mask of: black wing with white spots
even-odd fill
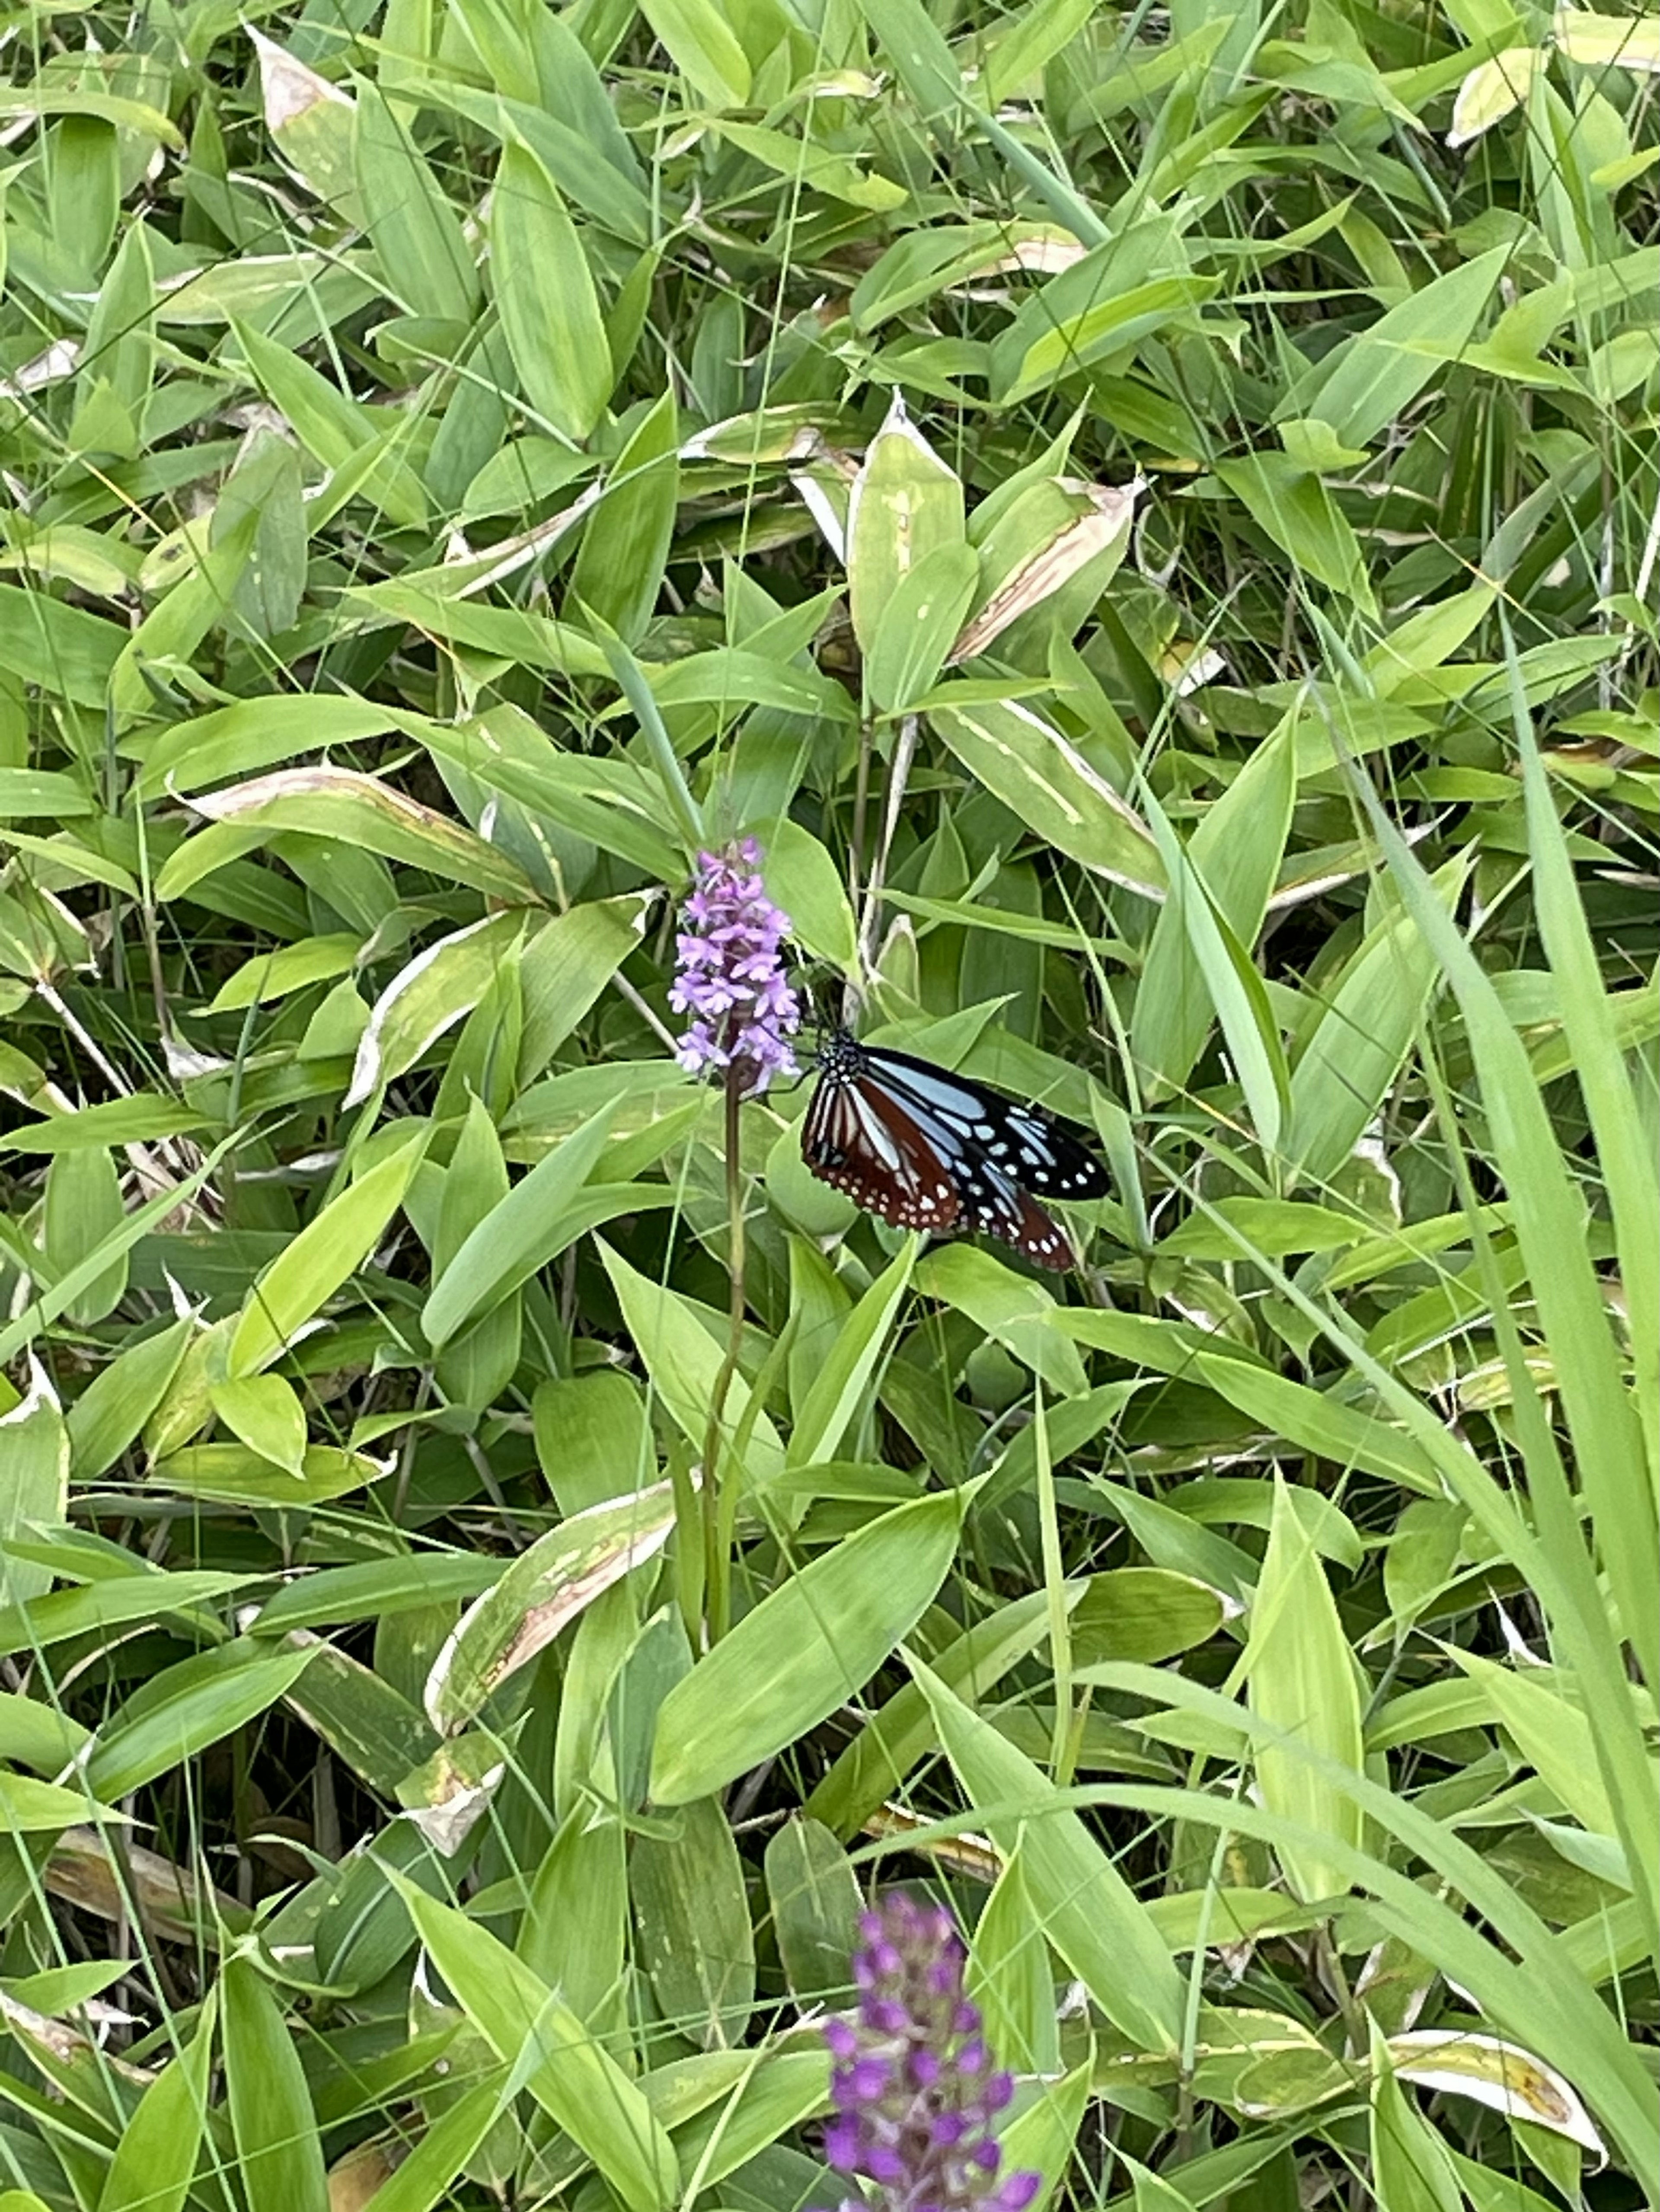
[[[1061,1270],[1075,1263],[1071,1242],[1037,1197],[1081,1200],[1105,1194],[1106,1170],[1084,1143],[1082,1132],[1031,1106],[1020,1106],[909,1054],[860,1045],[847,1032],[837,1031],[818,1054],[819,1083],[802,1126],[802,1152],[809,1170],[890,1224],[939,1233],[978,1232],[996,1236],[1041,1266]]]

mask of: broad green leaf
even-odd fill
[[[316,1645],[275,1653],[246,1642],[237,1642],[176,1664],[147,1680],[97,1732],[83,1765],[88,1788],[95,1794],[119,1800],[235,1733],[285,1695],[316,1656]]]
[[[124,2126],[97,2201],[96,2212],[183,2212],[194,2176],[209,2108],[209,2082],[219,2002],[218,1991],[210,1990],[201,2010],[193,2036],[149,2082]]]
[[[1296,568],[1373,617],[1377,612],[1360,540],[1320,477],[1298,465],[1288,453],[1263,451],[1231,462],[1218,462],[1217,474],[1251,519],[1290,557]]]
[[[1087,1578],[1073,1613],[1070,1630],[1073,1679],[1087,1680],[1087,1669],[1097,1663],[1128,1659],[1152,1664],[1208,1641],[1228,1617],[1230,1604],[1218,1591],[1195,1578],[1157,1568],[1129,1567],[1107,1570]]]
[[[1279,1030],[1263,981],[1250,951],[1219,910],[1181,847],[1162,806],[1149,791],[1142,801],[1183,929],[1228,1048],[1256,1137],[1266,1155],[1276,1154],[1287,1117],[1288,1079]]]
[[[1385,2065],[1378,2070],[1373,2090],[1371,2136],[1371,2168],[1379,2212],[1460,2212],[1463,2201],[1446,2146],[1404,2094],[1392,2069]]]
[[[1018,2074],[1055,2075],[1060,2069],[1059,2023],[1055,2017],[1053,1971],[1042,1927],[1028,1896],[1018,1849],[1008,1857],[976,1923],[967,1977],[968,1995],[982,2013],[988,2046],[1000,2064]]]
[[[521,1091],[544,1072],[554,1054],[598,1000],[638,941],[648,914],[643,899],[635,894],[616,899],[590,902],[535,922],[526,937],[520,965],[524,1014],[515,1084]]]
[[[123,1098],[106,1101],[10,1129],[0,1141],[0,1148],[52,1156],[84,1150],[156,1141],[202,1128],[207,1117],[188,1107],[155,1094],[134,1092]]]
[[[374,1250],[408,1188],[428,1142],[424,1133],[410,1139],[331,1200],[252,1285],[232,1337],[228,1356],[228,1372],[234,1380],[256,1374],[281,1355]]]
[[[1514,1741],[1524,1763],[1532,1767],[1567,1811],[1593,1834],[1614,1838],[1617,1827],[1599,1774],[1593,1727],[1581,1707],[1525,1673],[1502,1666],[1477,1654],[1456,1652],[1452,1656],[1467,1677],[1482,1691],[1493,1717]]]
[[[490,225],[492,278],[507,343],[526,400],[556,431],[576,442],[586,441],[599,423],[611,391],[612,370],[599,301],[578,230],[548,169],[532,150],[511,141],[503,149],[492,194]]]
[[[308,1445],[295,1473],[275,1464],[262,1452],[240,1443],[188,1445],[153,1459],[147,1480],[155,1488],[231,1504],[304,1512],[383,1478],[391,1472],[393,1462],[331,1445]],[[200,1425],[200,1414],[192,1422],[192,1431]]]
[[[203,1601],[243,1587],[247,1577],[216,1571],[191,1570],[171,1572],[152,1570],[116,1575],[76,1587],[58,1589],[8,1604],[0,1613],[0,1651],[9,1655],[41,1651],[55,1643],[102,1632],[138,1620],[161,1621],[173,1616],[184,1616],[198,1632],[217,1626],[205,1612]]]
[[[382,509],[389,520],[404,526],[420,527],[427,519],[425,493],[409,464],[395,449],[401,434],[395,422],[380,421],[293,351],[244,322],[234,324],[237,343],[269,402],[283,416],[303,447],[327,470],[342,472],[360,463],[365,471],[359,489]]]
[[[678,2194],[675,2153],[638,2087],[593,2039],[584,2022],[530,1968],[481,1926],[458,1910],[429,1898],[401,1875],[391,1875],[435,1967],[465,2011],[500,2059],[520,2070],[524,2084],[548,2117],[583,2149],[630,2212],[659,2212]]]
[[[866,1723],[818,1783],[807,1801],[806,1812],[840,1835],[849,1835],[895,1791],[937,1741],[931,1709],[920,1685],[914,1681],[901,1687]],[[935,1676],[956,1694],[976,1703],[987,1697],[1010,1669],[1047,1638],[1051,1626],[1048,1592],[1039,1589],[1010,1603],[973,1625],[935,1657]],[[1067,1599],[1074,1605],[1082,1595],[1082,1584],[1067,1584]]]
[[[305,1410],[292,1385],[283,1377],[270,1374],[256,1374],[211,1384],[210,1395],[215,1414],[233,1436],[265,1459],[302,1481],[307,1438]]]
[[[949,131],[962,100],[961,75],[949,45],[921,0],[859,0],[859,11],[880,46],[885,60],[895,70],[910,102],[924,122],[940,122]]]
[[[862,1901],[859,1882],[842,1844],[831,1830],[811,1817],[794,1816],[773,1833],[764,1854],[764,1872],[775,1940],[792,1993],[799,2002],[811,2003],[846,1988]]]
[[[929,721],[970,775],[996,796],[1045,843],[1067,854],[1110,881],[1154,901],[1163,896],[1165,872],[1146,825],[1072,743],[1042,716],[1018,702],[976,699],[966,684],[941,687],[927,703]]]
[[[679,486],[678,416],[671,392],[646,413],[609,471],[605,493],[584,525],[582,542],[571,573],[570,591],[575,603],[601,617],[630,647],[638,644],[657,602],[674,528]]]
[[[864,665],[866,691],[872,704],[882,713],[901,713],[922,697],[934,683],[976,596],[980,574],[979,556],[967,543],[939,544],[903,573],[890,599],[879,612]]]
[[[484,995],[497,970],[515,948],[525,927],[522,912],[489,915],[423,948],[380,994],[359,1043],[352,1079],[342,1103],[344,1110],[360,1105],[412,1068],[441,1036],[471,1012]]]
[[[258,845],[275,832],[287,831],[365,848],[400,864],[423,869],[515,906],[536,902],[535,887],[508,859],[470,831],[378,780],[344,769],[320,767],[275,773],[196,799],[193,807],[216,826],[177,848],[161,874],[157,895],[169,900],[181,896],[223,855]]]
[[[707,1447],[713,1393],[723,1364],[723,1348],[693,1305],[678,1292],[641,1274],[611,1249],[601,1243],[600,1254],[628,1327],[661,1406],[700,1457]],[[745,1437],[745,1458],[751,1482],[763,1486],[782,1469],[784,1449],[766,1412],[751,1412],[750,1390],[741,1374],[733,1374],[727,1389],[721,1419],[728,1433]],[[687,1791],[687,1796],[702,1796],[718,1784]]]
[[[562,1823],[534,1875],[515,1947],[518,1955],[553,1987],[596,2033],[623,2028],[629,1987],[629,1843],[619,1816],[598,1814],[584,1802]]]
[[[40,1527],[60,1523],[66,1516],[70,1449],[65,1420],[46,1372],[30,1353],[28,1394],[0,1415],[0,1462],[6,1471],[0,1489],[0,1607],[15,1607],[50,1590],[54,1577],[50,1570],[27,1564],[7,1548],[8,1541],[32,1534]]]
[[[1173,2051],[1181,2039],[1184,1988],[1168,1950],[1132,1890],[1076,1813],[1055,1801],[1058,1794],[1039,1769],[956,1696],[927,1668],[913,1660],[913,1672],[927,1698],[940,1740],[972,1804],[981,1811],[986,1828],[1005,1850],[1018,1850],[1031,1903],[1049,1943],[1117,2029],[1140,2051]]]
[[[221,1979],[222,2054],[226,2094],[238,2170],[250,2212],[329,2212],[329,2189],[310,2092],[289,2023],[269,1984],[249,1960],[228,1960]]]
[[[1015,1273],[992,1253],[964,1243],[951,1243],[927,1253],[918,1268],[918,1289],[926,1296],[941,1299],[968,1317],[988,1339],[999,1344],[1062,1397],[1081,1396],[1088,1389],[1088,1377],[1074,1346],[1049,1325],[1057,1304],[1052,1293],[1039,1282]]]
[[[69,1789],[28,1776],[0,1771],[0,1817],[4,1820],[8,1832],[14,1834],[53,1833],[94,1818],[103,1820],[124,1821],[131,1816],[96,1802],[88,1791]]]
[[[1284,1152],[1308,1180],[1321,1185],[1335,1176],[1380,1108],[1397,1075],[1441,975],[1434,955],[1411,915],[1396,907],[1386,912],[1328,987],[1323,1012],[1297,1058],[1290,1077],[1291,1121]],[[1436,894],[1449,908],[1457,901],[1468,874],[1468,856],[1460,855],[1437,873]]]
[[[740,2043],[757,1995],[754,1940],[743,1864],[726,1814],[716,1799],[704,1798],[681,1808],[672,1835],[638,1837],[629,1860],[629,1882],[638,1938],[637,1961],[648,1976],[663,2017],[675,2021],[682,2034],[708,2050]]]
[[[1292,1254],[1342,1250],[1362,1241],[1369,1224],[1316,1205],[1268,1199],[1224,1197],[1180,1223],[1157,1247],[1160,1255],[1181,1255],[1211,1260],[1236,1261],[1253,1253],[1276,1259]]]
[[[1543,49],[1528,46],[1508,46],[1476,64],[1463,79],[1455,99],[1451,122],[1444,140],[1450,150],[1467,145],[1526,103],[1535,70],[1548,58]]]
[[[356,194],[351,157],[355,103],[334,84],[306,64],[295,53],[252,28],[249,33],[259,65],[264,122],[283,162],[302,187],[356,228],[362,218]]]
[[[671,1807],[708,1796],[788,1745],[861,1690],[909,1632],[943,1583],[955,1553],[964,1499],[952,1492],[921,1498],[882,1516],[780,1583],[670,1690],[660,1711],[649,1792],[655,1803]]]
[[[1286,1745],[1260,1743],[1254,1758],[1262,1804],[1272,1813],[1348,1847],[1359,1844],[1364,1828],[1357,1803],[1299,1753],[1299,1746],[1356,1771],[1364,1765],[1361,1716],[1350,1646],[1319,1559],[1282,1485],[1278,1486],[1268,1547],[1258,1583],[1245,1658],[1251,1711],[1292,1740]],[[1344,1861],[1323,1856],[1317,1846],[1283,1842],[1279,1854],[1287,1878],[1302,1901],[1311,1903],[1347,1893],[1350,1878]]]
[[[825,960],[845,971],[852,969],[857,954],[855,924],[842,876],[823,843],[794,821],[783,817],[759,828],[763,872],[769,894],[789,917],[791,935],[816,958]]]
[[[465,325],[481,302],[482,287],[461,224],[414,137],[409,118],[389,101],[378,84],[363,82],[356,93],[353,148],[354,173],[370,240],[397,294],[413,313]]]
[[[1092,2068],[1085,2062],[1055,2080],[1044,2080],[1037,2096],[1024,2104],[1002,2127],[1001,2140],[1008,2172],[1036,2171],[1043,2183],[1031,2202],[1036,2212],[1046,2212],[1063,2186],[1092,2093]]]
[[[97,1373],[67,1412],[71,1474],[77,1480],[88,1481],[105,1474],[140,1433],[162,1399],[184,1358],[192,1333],[192,1323],[182,1319],[149,1336],[137,1338]]]
[[[471,1600],[497,1580],[502,1563],[489,1557],[429,1552],[410,1553],[301,1574],[284,1583],[247,1624],[247,1633],[274,1636],[295,1630],[382,1619],[406,1612]]]
[[[384,733],[398,726],[386,709],[356,699],[324,696],[258,696],[176,723],[144,739],[137,789],[147,799],[171,791],[190,793],[222,781],[246,777],[317,750],[353,744]]]
[[[702,102],[716,109],[746,106],[750,96],[751,76],[749,62],[727,17],[708,0],[645,0],[642,9],[650,27]]]
[[[869,447],[852,488],[848,517],[847,550],[850,611],[856,636],[864,653],[873,652],[878,631],[905,578],[931,553],[964,544],[964,497],[961,482],[911,422],[902,395],[896,390],[885,421]]]
[[[1013,406],[1079,369],[1115,356],[1131,355],[1141,341],[1173,322],[1194,325],[1193,311],[1217,292],[1220,279],[1207,275],[1173,275],[1157,277],[1100,301],[1037,338],[1022,357],[1011,385],[995,394],[999,405]]]
[[[1440,1487],[1434,1468],[1411,1436],[1377,1414],[1255,1364],[1201,1352],[1194,1364],[1213,1389],[1262,1425],[1268,1431],[1344,1469],[1359,1468],[1414,1491],[1434,1496]]]
[[[434,1349],[441,1349],[476,1315],[486,1310],[564,1250],[575,1231],[572,1210],[601,1152],[613,1115],[612,1107],[605,1106],[547,1154],[472,1229],[436,1280],[422,1314],[422,1328]]]
[[[550,1529],[510,1564],[496,1583],[476,1599],[445,1644],[427,1680],[424,1705],[434,1729],[448,1735],[472,1719],[499,1686],[531,1661],[600,1594],[661,1549],[675,1523],[670,1485],[660,1485],[589,1508]]]
[[[785,1457],[787,1469],[835,1459],[848,1429],[868,1397],[874,1372],[888,1349],[896,1316],[908,1292],[915,1258],[915,1239],[908,1244],[871,1286],[842,1324],[828,1358],[820,1368],[798,1413]]]
[[[1294,386],[1276,413],[1326,422],[1343,445],[1369,446],[1470,341],[1511,258],[1507,246],[1495,247],[1435,277],[1365,331],[1346,341]]]

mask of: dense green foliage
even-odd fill
[[[1548,13],[1533,0],[1189,0],[1123,14],[1080,0],[311,0],[296,10],[19,0],[5,10],[0,213],[0,1778],[3,2212],[433,2212],[433,2207],[781,2212],[842,2199],[818,2154],[828,2067],[814,2010],[844,2001],[858,1895],[906,1881],[953,1902],[1000,2054],[1021,2076],[1008,2148],[1061,2208],[1616,2212],[1660,2198],[1656,1073],[1657,19]],[[698,846],[754,834],[819,1007],[1098,1132],[1114,1195],[1067,1212],[1084,1265],[1042,1278],[998,1246],[891,1233],[804,1171],[801,1085],[730,1108],[673,1060],[675,921]]]

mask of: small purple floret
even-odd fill
[[[689,1073],[739,1068],[746,1096],[763,1091],[774,1076],[790,1078],[800,1073],[788,1041],[800,1027],[800,1005],[784,975],[781,950],[789,918],[767,897],[759,872],[760,848],[752,837],[718,853],[699,854],[696,884],[684,906],[677,945],[677,975],[669,995],[671,1007],[691,1018],[678,1042],[677,1057]]]
[[[841,2018],[825,2024],[825,2039],[837,2063],[831,2084],[836,2114],[824,2130],[824,2155],[832,2167],[877,2185],[879,2212],[1026,2212],[1042,2185],[1038,2173],[1016,2171],[995,2180],[1002,2159],[994,2121],[1012,2096],[1012,2079],[993,2067],[978,2013],[964,1996],[964,1951],[950,1913],[895,1892],[860,1920],[861,1947],[853,1960],[853,1980],[864,1995],[856,2023]],[[855,2200],[842,2212],[866,2212]]]

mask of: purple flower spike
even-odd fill
[[[788,1041],[800,1027],[800,1005],[783,973],[781,946],[790,921],[767,896],[758,871],[762,854],[755,840],[748,838],[718,853],[700,853],[695,888],[685,903],[677,944],[677,974],[669,995],[671,1007],[691,1019],[678,1046],[678,1058],[690,1073],[739,1068],[745,1096],[762,1092],[775,1076],[794,1077],[799,1071]]]
[[[980,2015],[964,1996],[964,1950],[949,1914],[896,1892],[860,1920],[861,1947],[853,1960],[853,1980],[864,1995],[856,2022],[841,2019],[827,2023],[824,2034],[838,2068],[833,2088],[838,2114],[825,2129],[824,2154],[832,2167],[877,2185],[879,2212],[1025,2212],[1041,2187],[1041,2176],[1025,2171],[997,2177],[1002,2161],[995,2122],[1012,2094],[1011,2077],[994,2069],[982,2036]],[[866,2212],[866,2206],[852,2199],[842,2212]]]

